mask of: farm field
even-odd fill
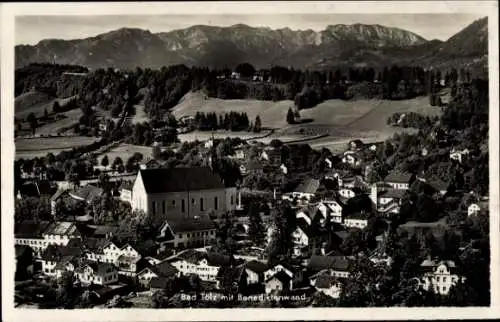
[[[49,152],[56,154],[62,151],[71,149],[77,147],[91,144],[97,140],[95,137],[77,136],[69,136],[65,137],[47,137],[23,139],[15,140],[16,154],[16,159],[25,158],[30,158],[46,156]]]
[[[103,157],[107,154],[109,161],[111,165],[115,158],[119,156],[123,160],[124,164],[134,153],[138,152],[143,155],[144,159],[152,157],[152,147],[142,146],[127,144],[122,143],[116,147],[105,153],[98,156],[98,164],[100,165]]]
[[[52,111],[53,103],[57,100],[62,107],[74,97],[70,97],[62,99],[52,97],[46,94],[37,92],[27,92],[15,98],[15,117],[19,119],[25,119],[30,113],[34,113],[38,117],[43,116],[45,108],[50,114]]]

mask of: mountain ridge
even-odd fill
[[[34,45],[16,45],[16,68],[35,62],[51,62],[81,65],[93,68],[105,67],[128,68],[142,67],[157,68],[168,65],[178,64],[195,65],[215,68],[230,67],[246,61],[260,68],[265,68],[271,65],[282,65],[297,68],[323,68],[346,65],[367,65],[374,66],[410,62],[430,62],[429,53],[440,53],[439,59],[444,60],[454,48],[462,48],[461,54],[472,56],[481,56],[484,52],[484,37],[476,36],[475,33],[487,33],[487,17],[476,21],[445,41],[440,43],[435,40],[427,40],[418,34],[399,28],[388,27],[378,24],[371,25],[358,23],[348,25],[344,24],[328,25],[322,30],[293,30],[289,28],[272,29],[268,27],[254,27],[243,24],[227,26],[194,25],[186,28],[156,33],[145,29],[124,27],[91,37],[70,40],[54,39],[45,39]],[[474,49],[466,49],[473,43]]]

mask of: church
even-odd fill
[[[227,187],[220,176],[212,168],[208,167],[176,168],[169,169],[163,168],[141,169],[138,174],[132,189],[131,205],[133,210],[141,210],[160,219],[187,218],[193,218],[210,213],[221,214],[236,209],[236,187]]]

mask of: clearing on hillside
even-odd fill
[[[36,129],[36,133],[42,135],[48,135],[52,134],[53,135],[57,134],[61,131],[75,125],[79,123],[79,120],[83,113],[81,109],[74,109],[69,111],[62,113],[65,117],[65,118],[58,120],[54,122],[45,124],[40,127]]]
[[[135,145],[122,143],[116,147],[105,153],[99,155],[97,159],[98,159],[98,165],[100,165],[103,157],[107,154],[110,164],[110,166],[118,155],[122,159],[125,164],[130,157],[135,153],[138,152],[142,154],[144,159],[152,158],[152,154],[153,150],[152,147]]]
[[[286,120],[286,115],[289,107],[293,107],[293,102],[288,100],[281,101],[277,102],[248,99],[242,100],[238,99],[234,100],[226,100],[208,97],[201,92],[190,92],[184,96],[172,110],[173,115],[178,119],[183,116],[193,116],[198,112],[214,112],[218,114],[228,113],[232,111],[241,113],[242,112],[247,113],[249,119],[252,123],[259,114],[262,121],[262,126],[266,128],[271,128],[278,129],[287,125]]]
[[[16,159],[25,158],[30,158],[46,156],[49,153],[57,154],[65,150],[70,150],[73,148],[91,144],[98,139],[94,137],[78,136],[68,136],[66,137],[54,137],[19,139],[15,140],[16,153],[15,155]]]
[[[56,98],[44,93],[36,92],[28,92],[22,94],[15,98],[15,117],[19,119],[25,119],[30,113],[34,113],[37,118],[43,116],[45,109],[50,113],[52,113],[53,104],[57,100],[62,107],[69,102],[74,97],[70,97],[62,99]]]

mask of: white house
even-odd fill
[[[236,187],[226,187],[220,176],[209,167],[196,167],[192,168],[183,168],[165,169],[161,168],[140,170],[135,181],[132,191],[132,209],[142,211],[164,219],[171,218],[192,218],[197,215],[212,213],[221,214],[236,209]]]
[[[401,172],[393,171],[384,179],[384,182],[388,185],[395,189],[406,190],[408,190],[413,177],[413,175],[409,173],[405,173]]]
[[[216,282],[219,270],[223,266],[229,266],[231,262],[231,258],[228,256],[208,252],[202,252],[194,250],[189,250],[180,254],[175,258],[168,261],[183,275],[188,275],[193,274],[198,275],[200,279],[205,281]]]
[[[292,193],[292,198],[305,199],[306,201],[310,201],[315,195],[320,185],[320,181],[316,179],[310,178],[306,178],[297,188],[296,187]]]
[[[110,284],[118,282],[118,270],[113,264],[96,262],[94,263],[86,263],[82,265],[75,270],[75,274],[80,282],[85,285],[93,284],[104,285]]]
[[[305,256],[308,252],[309,240],[311,236],[311,228],[307,221],[303,219],[297,219],[297,225],[296,229],[292,232],[292,236],[291,236],[293,244],[293,255],[296,257]]]
[[[267,265],[261,262],[254,260],[247,262],[244,265],[247,278],[247,285],[255,284],[264,282],[264,273],[267,269]]]
[[[365,213],[353,213],[355,214],[351,214],[345,218],[344,217],[344,221],[343,225],[346,227],[353,228],[357,228],[361,229],[365,228],[368,224],[368,215]]]
[[[281,264],[279,264],[267,269],[264,273],[264,280],[266,280],[266,281],[279,272],[283,272],[287,274],[291,278],[293,278],[293,274],[294,275],[292,271]]]
[[[210,219],[208,215],[195,215],[197,216],[181,219],[174,219],[165,221],[160,228],[157,240],[163,246],[169,245],[175,248],[181,248],[195,246],[205,246],[210,244],[216,239],[216,227],[214,222]]]
[[[289,290],[292,288],[292,284],[293,282],[292,277],[287,274],[287,273],[283,271],[279,271],[279,272],[273,275],[268,279],[266,279],[265,290],[266,294],[280,293],[284,291]]]
[[[468,216],[477,215],[481,209],[480,208],[478,204],[474,203],[470,205],[469,205],[467,209]]]
[[[137,279],[140,285],[146,288],[148,288],[152,279],[161,277],[166,278],[176,277],[180,276],[180,272],[170,263],[167,261],[163,261],[151,267],[147,267],[141,270],[137,275]]]
[[[450,159],[458,161],[460,163],[462,163],[465,158],[469,156],[470,151],[467,148],[462,150],[458,150],[452,149],[450,152]]]
[[[421,287],[426,290],[430,290],[442,295],[446,295],[450,292],[451,287],[460,281],[464,281],[466,279],[462,276],[460,276],[454,272],[456,269],[456,264],[452,261],[442,261],[438,262],[428,259],[427,259],[422,262],[421,267],[426,271],[420,282]]]
[[[332,200],[325,201],[327,200],[320,202],[318,206],[318,209],[324,217],[326,219],[330,218],[330,222],[342,223],[342,211],[343,207],[339,204],[339,202]]]

